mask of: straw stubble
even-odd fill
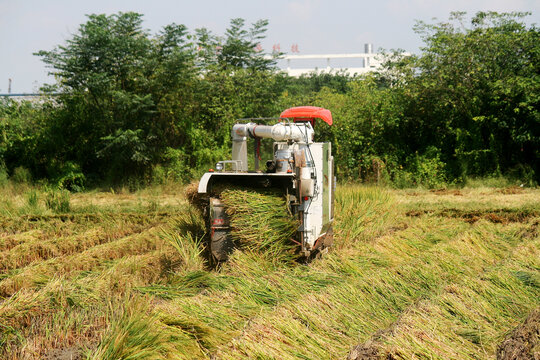
[[[298,222],[289,211],[284,194],[273,190],[248,190],[230,189],[221,192],[221,199],[230,218],[231,236],[238,247],[252,251],[260,251],[266,255],[270,255],[277,260],[285,260],[294,258],[294,250],[298,247],[294,239],[298,226]]]

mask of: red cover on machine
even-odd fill
[[[301,118],[304,119],[308,119],[319,118],[326,122],[328,125],[332,125],[333,121],[332,116],[330,110],[319,107],[309,106],[301,106],[287,109],[281,113],[280,117],[285,118],[290,118],[297,119]]]

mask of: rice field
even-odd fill
[[[397,190],[355,185],[338,185],[333,249],[327,254],[308,263],[276,260],[275,251],[259,251],[251,245],[233,253],[229,261],[216,268],[206,260],[204,219],[186,200],[182,186],[155,187],[136,192],[120,191],[56,194],[34,187],[9,185],[0,189],[0,359],[437,359],[500,359],[540,358],[540,190],[519,188],[470,188],[451,190]],[[243,202],[235,211],[246,212]]]

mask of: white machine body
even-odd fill
[[[273,125],[259,125],[252,122],[234,125],[232,129],[232,160],[223,161],[216,163],[216,171],[205,173],[200,180],[198,191],[202,194],[211,193],[212,185],[227,182],[236,185],[240,184],[270,186],[283,188],[289,198],[289,203],[292,213],[298,217],[300,225],[297,232],[299,241],[302,245],[302,250],[307,257],[314,250],[324,247],[332,235],[333,211],[335,180],[333,170],[333,158],[331,154],[331,143],[313,142],[314,132],[311,122],[291,122],[283,121]],[[266,172],[260,171],[257,158],[254,170],[248,172],[247,141],[250,137],[259,140],[263,138],[269,138],[274,140],[273,149],[273,158]]]

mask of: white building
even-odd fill
[[[278,60],[278,66],[292,76],[298,77],[302,75],[317,72],[334,72],[342,71],[350,75],[358,74],[359,75],[369,72],[379,70],[384,59],[382,54],[372,53],[372,44],[365,44],[365,53],[332,54],[292,55],[285,55]],[[403,53],[403,56],[409,56],[409,53]]]
[[[284,70],[291,76],[299,77],[304,74],[308,74],[314,72],[332,72],[343,71],[351,75],[357,74],[361,74],[380,69],[382,58],[381,54],[363,53],[356,53],[354,54],[331,54],[309,55],[287,55],[283,56],[278,64]],[[336,64],[337,60],[358,60],[356,62],[350,61],[351,66],[344,65],[342,61]],[[325,64],[313,65],[314,61],[324,60]],[[282,60],[286,61],[286,67],[281,64]]]

